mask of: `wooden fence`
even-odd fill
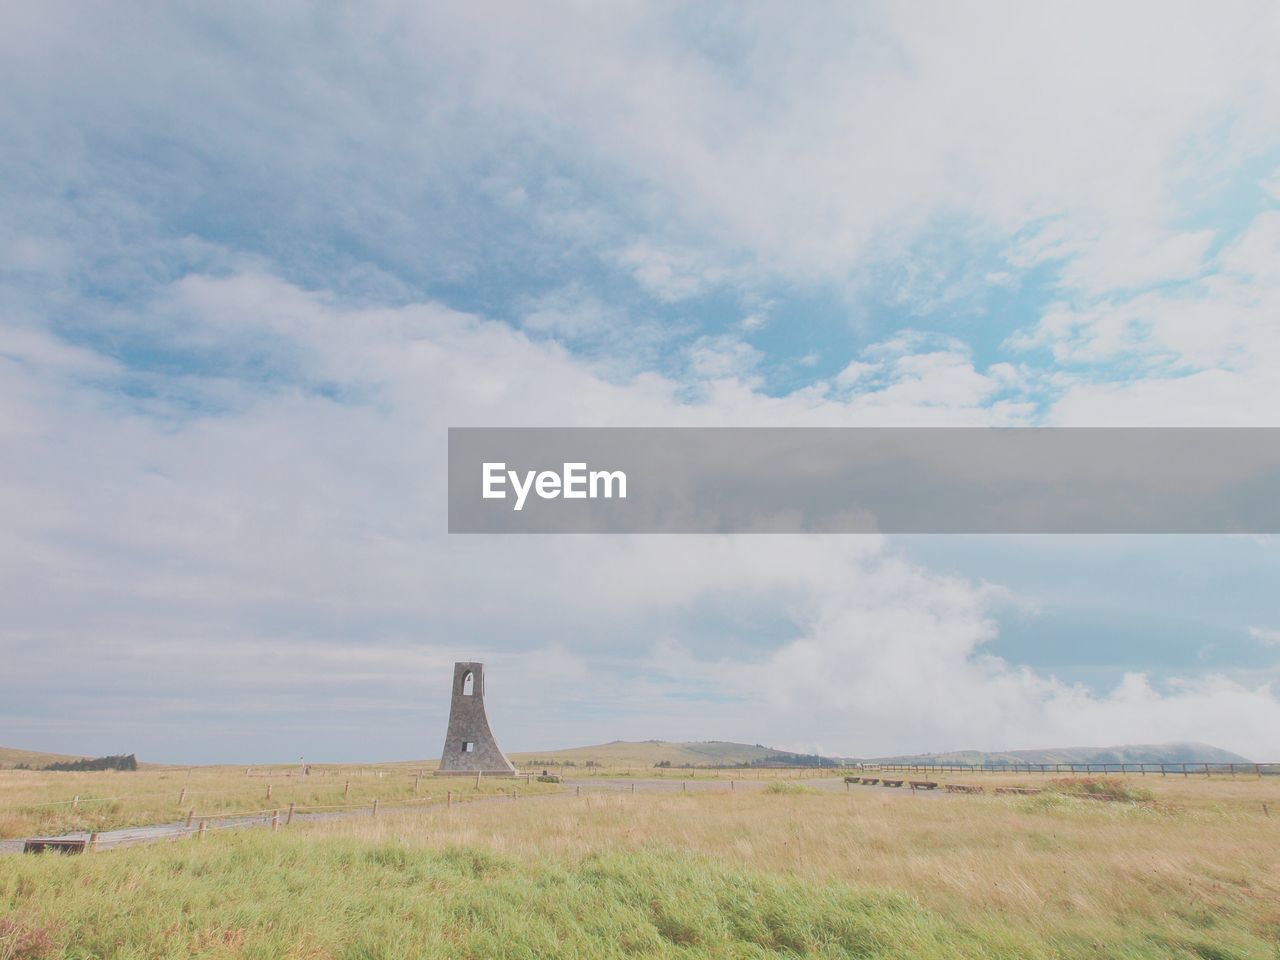
[[[1180,776],[1246,776],[1260,778],[1266,776],[1280,776],[1280,763],[1221,763],[1199,762],[1160,763],[1148,762],[1119,762],[1115,763],[997,763],[975,764],[943,763],[858,763],[854,769],[900,772],[941,773],[1077,774],[1102,774]]]

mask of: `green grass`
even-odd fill
[[[607,792],[436,808],[266,830],[215,832],[205,838],[77,856],[16,856],[0,859],[0,960],[140,960],[144,958],[328,958],[741,957],[980,958],[992,960],[1280,959],[1280,863],[1274,855],[1277,823],[1260,809],[1265,800],[1279,807],[1274,781],[1146,781],[1155,803],[1099,802],[1079,791],[1028,796],[913,795],[899,791],[826,789],[788,782],[750,791]]]
[[[1203,939],[1178,939],[1140,930],[1104,945],[1073,934],[1046,942],[990,913],[948,919],[906,894],[730,869],[710,857],[664,852],[590,854],[570,860],[527,862],[468,846],[433,850],[344,838],[246,833],[92,857],[28,857],[6,864],[0,882],[0,960],[55,958],[311,957],[337,960],[463,958],[751,958],[793,956],[832,958],[1117,958],[1274,956],[1274,945],[1253,944],[1272,953],[1248,953],[1249,942],[1233,935],[1234,947],[1208,929]]]
[[[523,863],[468,846],[425,851],[394,844],[243,834],[161,848],[126,850],[109,856],[24,858],[0,874],[0,911],[8,916],[0,931],[0,960],[38,957],[331,957],[335,958],[736,957],[982,957],[995,948],[1010,956],[1050,956],[1008,929],[959,929],[906,896],[726,869],[709,858],[663,854],[589,855],[573,862]]]

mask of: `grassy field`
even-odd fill
[[[11,857],[0,864],[0,960],[52,957],[669,957],[1276,958],[1280,951],[1280,822],[1262,810],[1280,807],[1280,785],[1274,781],[1130,778],[1101,792],[1138,797],[1133,802],[1087,799],[1080,782],[1058,784],[1039,796],[914,795],[872,787],[840,790],[785,779],[756,792],[586,793],[294,826],[279,833],[246,831],[80,857]]]
[[[517,787],[526,794],[556,790],[549,785],[504,779],[439,778],[432,776],[432,764],[386,764],[363,766],[312,766],[310,775],[304,777],[296,766],[163,768],[134,771],[57,772],[0,770],[0,839],[181,821],[193,811],[197,817],[288,808],[292,801],[299,809],[371,804],[376,797],[383,805],[444,796],[447,790],[464,797],[498,794]]]

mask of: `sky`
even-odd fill
[[[1280,7],[1271,3],[601,4],[44,4],[0,7],[0,745],[82,754],[134,752],[147,761],[210,762],[432,758],[442,749],[453,660],[485,660],[489,718],[508,752],[626,739],[726,739],[842,755],[1199,740],[1261,760],[1280,759],[1280,544],[1275,537],[449,536],[446,532],[446,429],[451,426],[1280,426]]]

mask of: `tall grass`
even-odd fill
[[[1040,958],[1275,957],[1280,954],[1280,823],[1263,815],[1258,803],[1183,802],[1175,792],[1153,804],[1106,803],[1055,793],[1033,797],[925,796],[869,788],[849,791],[593,794],[471,806],[291,828],[278,834],[251,831],[82,857],[23,857],[0,861],[0,913],[26,943],[51,943],[30,956],[69,957],[763,957],[767,956]],[[1258,783],[1254,801],[1275,789]]]

